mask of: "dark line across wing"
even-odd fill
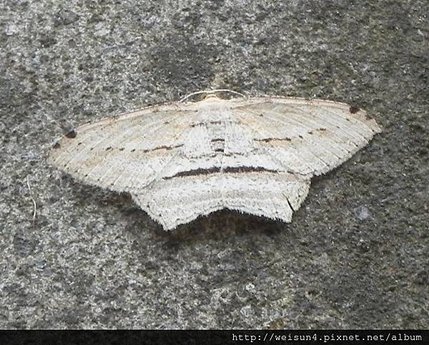
[[[242,166],[240,167],[228,167],[224,168],[218,167],[214,167],[206,169],[201,169],[203,168],[179,172],[172,176],[163,177],[164,180],[167,180],[179,177],[185,177],[202,175],[206,175],[218,173],[241,173],[256,172],[260,172],[279,173],[275,170],[268,169],[261,167]]]

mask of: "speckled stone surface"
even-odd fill
[[[332,1],[195,1],[52,1],[20,0],[0,3],[0,328],[418,328],[427,328],[429,321],[428,202],[429,180],[428,2],[424,0]],[[216,77],[222,86],[252,95],[286,95],[337,100],[362,107],[384,127],[383,132],[348,162],[326,176],[314,180],[310,194],[290,225],[224,211],[198,220],[167,234],[127,197],[81,184],[46,165],[46,152],[65,127],[157,103],[176,100],[189,93],[210,87]],[[33,198],[38,212],[33,221]]]

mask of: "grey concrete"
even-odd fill
[[[0,269],[0,328],[283,328],[425,328],[429,325],[428,200],[429,149],[428,122],[428,2],[424,0],[347,1],[343,0],[305,1],[196,1],[132,1],[0,1],[0,7]],[[64,128],[152,104],[175,100],[188,93],[210,87],[215,77],[219,85],[252,95],[286,95],[323,98],[351,103],[367,110],[385,129],[371,144],[338,169],[314,181],[310,194],[290,225],[223,211],[200,220],[167,234],[127,197],[82,184],[46,165],[47,150]],[[33,199],[37,206],[37,217],[33,220]]]

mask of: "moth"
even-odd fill
[[[291,223],[293,211],[298,210],[308,193],[312,177],[324,174],[346,161],[382,130],[375,120],[368,118],[365,111],[345,104],[331,101],[280,97],[238,97],[226,99],[219,97],[224,90],[196,92],[205,96],[202,100],[193,102],[187,98],[181,102],[147,107],[141,110],[83,125],[68,133],[53,146],[48,159],[51,164],[83,182],[118,192],[129,192],[134,201],[166,230],[170,230],[199,217],[224,208]]]

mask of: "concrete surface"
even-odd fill
[[[152,1],[67,1],[0,1],[0,290],[0,328],[414,328],[426,328],[429,324],[428,197],[429,193],[428,78],[428,1],[420,0],[231,1]],[[343,101],[366,109],[385,129],[367,147],[342,166],[314,182],[310,194],[290,225],[224,211],[202,219],[168,234],[133,205],[130,198],[79,183],[45,164],[46,152],[65,127],[157,103],[175,100],[189,93],[211,87],[215,78],[222,86],[252,95],[290,95]],[[33,221],[33,199],[38,213]]]

